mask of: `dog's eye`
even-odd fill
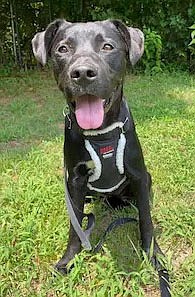
[[[67,53],[68,52],[68,48],[64,45],[63,45],[58,48],[58,52],[63,53]]]
[[[101,48],[105,51],[110,51],[114,49],[114,48],[111,44],[108,43],[104,44],[105,45]]]

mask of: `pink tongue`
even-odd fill
[[[75,112],[77,121],[80,127],[87,130],[90,129],[96,129],[100,127],[102,125],[103,121],[104,114],[103,101],[102,99],[94,96],[87,95],[83,95],[76,100],[76,110]]]

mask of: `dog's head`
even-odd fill
[[[126,27],[124,24],[117,20],[83,23],[70,23],[64,20],[59,19],[50,24],[45,31],[36,34],[32,41],[34,55],[41,64],[45,65],[50,56],[53,63],[55,77],[59,87],[65,95],[68,103],[73,112],[75,112],[76,118],[79,125],[82,129],[97,129],[102,125],[105,115],[117,99],[116,96],[117,90],[122,84],[126,68],[126,64],[130,62],[132,66],[139,60],[143,53],[144,47],[144,35],[140,30],[130,27]]]

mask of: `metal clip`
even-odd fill
[[[63,116],[68,119],[69,123],[68,129],[71,129],[72,127],[72,122],[69,116],[69,109],[68,105],[66,105],[63,110]]]

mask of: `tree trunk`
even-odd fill
[[[15,18],[14,16],[15,25],[16,41],[17,48],[16,46],[17,52],[17,63],[21,69],[23,66],[22,56],[21,52],[20,37],[18,27],[17,11],[16,7],[15,0],[13,0],[13,6],[14,12]]]
[[[13,4],[12,0],[10,0],[10,11],[11,21],[12,35],[13,45],[13,49],[15,61],[16,65],[17,63],[17,53],[16,38],[15,32],[14,17],[13,8]]]
[[[17,16],[16,11],[15,0],[10,0],[10,9],[11,25],[12,31],[13,49],[15,61],[15,62],[21,69],[23,66],[21,51],[20,42],[18,26]]]
[[[51,24],[52,20],[52,0],[50,0],[48,1],[49,13],[49,21]]]

